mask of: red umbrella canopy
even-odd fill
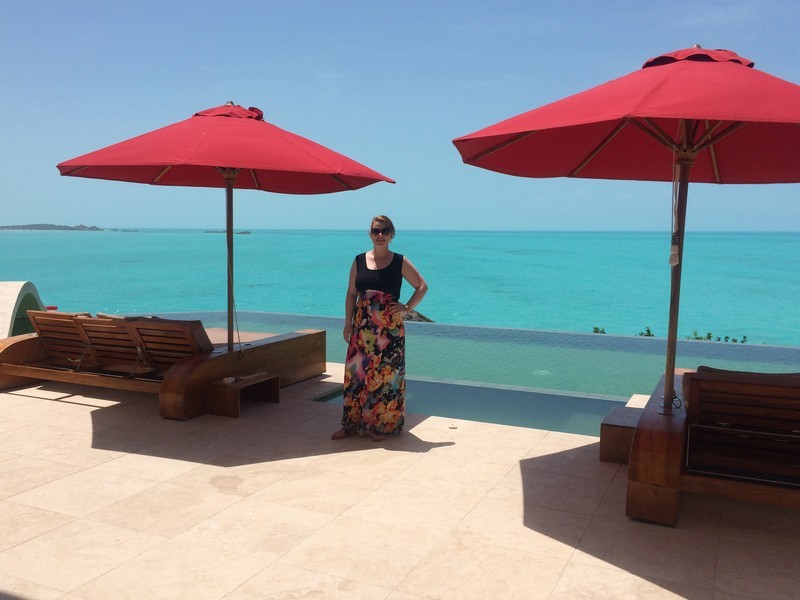
[[[225,105],[196,113],[188,119],[58,164],[61,175],[161,185],[226,188],[226,237],[228,256],[228,352],[234,351],[233,188],[296,194],[319,194],[358,189],[380,181],[395,182],[363,165],[321,145],[264,121],[262,111],[257,108],[246,109],[231,102]]]
[[[227,187],[218,169],[241,169],[232,187],[292,194],[319,194],[358,189],[379,181],[395,182],[381,174],[347,157],[314,142],[264,121],[262,111],[256,108],[246,108],[230,104],[201,111],[182,121],[61,163],[57,167],[62,175],[163,185],[202,187]]]
[[[525,177],[571,177],[674,182],[670,310],[668,327],[663,412],[672,415],[682,255],[689,182],[740,183],[787,183],[800,181],[800,86],[754,69],[754,63],[728,50],[708,50],[697,47],[669,53],[647,61],[641,70],[453,140],[465,163],[498,172]]]
[[[453,140],[465,163],[503,173],[527,177],[571,177],[655,181],[672,181],[674,155],[685,150],[695,157],[689,181],[721,183],[784,183],[800,181],[800,86],[752,68],[755,63],[726,50],[692,48],[669,53],[647,61],[641,70]]]

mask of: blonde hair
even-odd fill
[[[380,223],[390,229],[390,234],[393,238],[396,232],[395,227],[392,221],[388,216],[382,215],[378,215],[373,217],[371,221],[371,225],[376,222]]]

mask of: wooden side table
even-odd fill
[[[219,415],[239,418],[242,399],[263,401],[277,403],[280,395],[280,379],[278,375],[271,374],[264,372],[260,372],[251,375],[235,377],[232,382],[228,378],[212,385],[209,409],[209,413]]]

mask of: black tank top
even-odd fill
[[[385,268],[376,270],[368,269],[366,262],[366,252],[356,256],[356,264],[357,268],[356,279],[356,287],[357,291],[362,292],[368,290],[376,290],[390,294],[399,299],[403,279],[402,277],[403,255],[395,252],[391,263]]]

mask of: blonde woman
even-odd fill
[[[369,233],[373,246],[372,250],[356,256],[351,266],[345,305],[345,323],[343,335],[348,347],[345,367],[342,427],[331,436],[336,440],[357,434],[368,435],[375,441],[382,441],[390,434],[400,434],[404,423],[405,403],[405,335],[403,318],[421,302],[428,289],[425,279],[406,257],[390,250],[389,245],[395,237],[395,228],[390,218],[381,214],[372,219]],[[415,290],[404,304],[400,300],[403,279]]]

